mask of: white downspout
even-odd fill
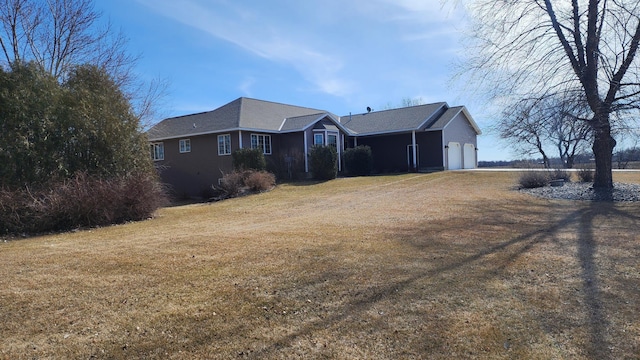
[[[413,131],[412,132],[412,139],[413,157],[413,167],[414,171],[417,171],[417,157],[416,134],[415,130]]]
[[[243,147],[242,135],[242,131],[240,129],[239,132],[239,148],[242,149]]]
[[[445,144],[445,142],[444,131],[441,131],[442,147],[442,152],[443,164],[444,170],[448,170],[448,144]]]
[[[304,157],[305,169],[305,173],[307,173],[309,172],[308,163],[308,155],[307,140],[306,131],[303,131],[302,134],[303,134],[304,148]]]
[[[341,135],[339,132],[338,135],[337,134],[336,139],[339,143],[336,144],[336,146],[338,154],[338,171],[342,171],[341,166],[341,158],[342,146],[340,142],[340,141],[344,142],[344,138],[343,136],[341,140],[340,134]]]

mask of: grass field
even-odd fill
[[[155,219],[118,226],[0,242],[0,359],[87,358],[173,358],[177,359],[242,358],[435,359],[468,358],[515,359],[640,359],[640,205],[540,200],[513,190],[518,173],[444,172],[438,173],[339,179],[323,183],[285,184],[270,192],[216,203],[163,208]],[[640,173],[614,174],[616,181],[640,183]]]

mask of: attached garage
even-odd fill
[[[449,142],[447,148],[448,170],[456,170],[462,168],[462,152],[461,145],[456,142]]]
[[[476,154],[475,145],[473,144],[467,143],[464,145],[463,152],[463,157],[464,161],[463,166],[464,169],[472,169],[476,167]]]

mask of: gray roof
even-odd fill
[[[457,106],[449,108],[434,122],[428,126],[428,129],[433,130],[441,130],[445,128],[456,116],[462,112],[469,121],[470,125],[476,132],[479,136],[482,132],[481,131],[473,119],[464,106]]]
[[[313,123],[327,116],[327,113],[317,113],[319,114],[305,115],[306,116],[289,117],[284,120],[281,126],[280,131],[284,132],[299,131],[304,129]]]
[[[352,135],[372,135],[405,132],[410,131],[441,130],[462,111],[478,134],[480,130],[464,106],[450,107],[444,102],[359,114],[338,117],[327,111],[241,97],[215,110],[165,119],[151,128],[147,133],[151,141],[239,130],[246,130],[266,132],[291,132],[304,130],[321,120],[327,118],[342,130]]]
[[[340,119],[342,124],[353,131],[356,135],[366,135],[419,130],[425,126],[430,122],[435,121],[437,116],[445,112],[448,105],[444,102],[409,107],[359,114],[342,116]]]
[[[150,140],[158,140],[198,135],[235,130],[254,130],[268,132],[278,132],[285,118],[324,113],[320,110],[242,97],[212,111],[170,118],[164,120],[153,126],[147,133]]]

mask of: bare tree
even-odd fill
[[[589,108],[585,102],[577,100],[571,100],[566,99],[556,99],[554,104],[549,107],[552,117],[550,118],[549,139],[554,143],[564,167],[567,168],[573,168],[576,156],[586,150],[586,145],[591,142],[591,128],[585,120]]]
[[[92,64],[105,69],[120,83],[124,83],[130,79],[129,71],[137,59],[126,52],[127,41],[121,33],[114,32],[110,25],[100,26],[99,21],[101,14],[95,11],[91,0],[0,0],[0,44],[7,67],[17,62],[34,61],[55,77],[59,79],[65,76],[73,66],[81,64]]]
[[[558,157],[566,168],[572,168],[575,160],[576,155],[584,151],[590,139],[590,127],[585,120],[585,114],[588,110],[586,103],[577,98],[569,97],[551,96],[533,99],[522,99],[511,106],[505,108],[499,120],[493,127],[501,138],[507,140],[512,147],[524,155],[532,155],[536,152],[542,156],[545,167],[551,167],[549,156],[546,152],[550,149],[556,149]]]
[[[165,80],[155,80],[147,84],[136,80],[132,70],[138,58],[127,51],[128,41],[121,32],[116,32],[109,23],[101,25],[100,19],[102,14],[94,9],[92,0],[0,0],[0,49],[3,55],[0,65],[12,67],[16,64],[34,61],[61,82],[76,66],[89,64],[105,70],[125,93],[134,107],[143,128],[147,126],[155,110],[154,105],[163,97],[168,86]]]
[[[489,90],[489,95],[505,104],[513,103],[523,98],[539,98],[555,94],[564,95],[577,88],[588,104],[590,114],[586,121],[593,137],[592,146],[596,164],[594,188],[612,189],[612,156],[616,141],[612,135],[612,114],[623,118],[623,113],[640,106],[640,63],[636,55],[640,41],[640,3],[636,0],[588,0],[583,1],[521,0],[477,0],[467,7],[475,22],[473,31],[476,48],[469,51],[469,69],[474,70],[471,78]]]
[[[537,153],[542,156],[544,167],[549,169],[550,165],[550,161],[545,149],[545,140],[547,136],[547,128],[544,123],[546,119],[540,117],[536,110],[537,100],[531,103],[523,100],[506,109],[494,127],[501,138],[508,141],[511,147],[523,155],[532,155]]]

